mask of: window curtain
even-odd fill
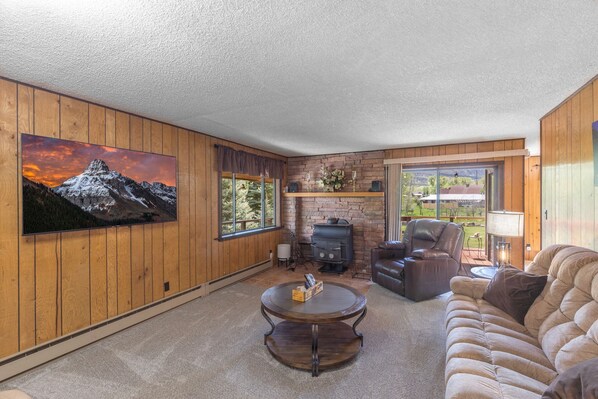
[[[264,176],[275,179],[282,179],[284,174],[284,161],[276,159],[260,156],[242,151],[238,151],[226,146],[216,145],[217,151],[217,166],[219,172],[225,172],[238,173],[256,176]]]
[[[401,164],[390,164],[385,166],[386,182],[386,190],[385,194],[386,202],[386,240],[400,241],[401,237],[401,194],[402,166]]]

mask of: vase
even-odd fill
[[[334,192],[334,187],[331,185],[325,185],[324,188],[324,192]]]

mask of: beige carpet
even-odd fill
[[[364,347],[356,360],[342,368],[324,372],[315,379],[310,373],[289,368],[273,359],[263,344],[263,334],[269,328],[259,311],[262,289],[245,283],[238,283],[203,298],[196,300],[1,384],[0,389],[18,388],[37,398],[111,398],[415,398],[442,398],[444,394],[445,335],[443,326],[444,297],[415,304],[376,285],[368,291],[368,314],[358,328],[364,335]]]

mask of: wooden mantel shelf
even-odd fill
[[[317,197],[326,197],[330,198],[347,197],[383,197],[385,193],[381,192],[300,192],[288,193],[283,193],[284,197],[296,198]]]

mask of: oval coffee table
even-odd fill
[[[329,282],[324,283],[323,291],[306,302],[292,301],[292,289],[304,283],[302,282],[291,282],[272,287],[265,291],[261,298],[261,313],[271,326],[271,330],[264,335],[264,343],[275,358],[282,363],[295,368],[312,371],[312,376],[319,376],[319,371],[336,367],[355,358],[363,344],[363,335],[354,330],[367,314],[366,297],[353,288],[341,284]],[[285,320],[276,325],[269,316],[269,314]],[[341,321],[359,316],[352,326]]]

